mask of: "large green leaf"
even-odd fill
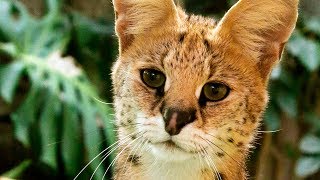
[[[58,11],[61,5],[61,1],[52,0],[48,0],[49,11],[45,16],[39,19],[36,19],[29,15],[26,10],[23,6],[19,1],[1,0],[0,3],[0,31],[5,35],[7,39],[15,44],[19,48],[21,52],[42,57],[45,57],[55,51],[63,51],[65,50],[70,38],[71,26],[68,17],[60,12],[59,14]]]

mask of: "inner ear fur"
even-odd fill
[[[228,39],[229,41],[237,46],[241,47],[243,53],[248,54],[255,62],[257,64],[263,78],[267,79],[274,65],[280,58],[285,44],[288,40],[295,26],[298,15],[298,0],[239,0],[226,14],[219,23],[216,30],[221,39]]]
[[[157,32],[164,31],[164,29],[173,26],[177,23],[178,18],[177,9],[175,5],[173,0],[113,0],[114,8],[116,16],[115,28],[120,44],[120,53],[129,47],[135,38],[146,36],[152,32]]]

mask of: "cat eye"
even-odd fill
[[[165,75],[161,72],[153,69],[145,69],[141,71],[141,78],[144,83],[148,86],[152,88],[159,88],[163,86],[164,86],[166,79]]]
[[[221,83],[209,83],[205,84],[202,91],[202,95],[206,100],[207,101],[214,101],[214,102],[223,100],[225,98],[229,95],[230,89],[229,87]]]

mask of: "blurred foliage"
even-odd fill
[[[284,114],[293,121],[290,123],[296,123],[298,127],[305,127],[300,129],[301,139],[299,147],[300,155],[297,160],[295,171],[298,177],[308,177],[320,171],[320,158],[319,154],[320,142],[320,114],[319,109],[320,103],[320,73],[319,69],[320,65],[320,16],[312,15],[305,13],[308,9],[302,9],[300,13],[299,21],[295,30],[287,45],[287,52],[284,53],[283,61],[273,73],[272,83],[270,87],[271,93],[271,102],[267,111],[265,120],[268,130],[281,129],[280,125],[281,118]],[[317,10],[320,11],[319,7]]]
[[[50,168],[57,174],[63,172],[65,177],[75,177],[88,161],[96,157],[107,144],[114,141],[112,118],[112,110],[109,106],[98,101],[98,92],[92,85],[83,70],[77,66],[73,58],[69,57],[62,57],[62,53],[66,51],[71,39],[71,32],[75,31],[74,27],[81,26],[75,30],[81,41],[77,43],[83,50],[92,35],[91,28],[97,28],[95,34],[110,33],[103,25],[95,24],[77,14],[71,14],[72,18],[61,11],[61,1],[47,0],[47,14],[40,19],[33,18],[19,1],[0,0],[0,27],[2,43],[0,43],[0,51],[2,56],[10,57],[11,62],[0,66],[0,94],[2,99],[9,104],[13,102],[20,84],[27,84],[26,97],[18,108],[10,114],[13,123],[16,138],[26,146],[32,149],[32,161],[42,163]],[[94,171],[97,177],[102,177],[104,173],[104,167],[100,166],[100,159],[90,163],[90,175]],[[90,49],[84,52],[90,53]],[[104,143],[106,136],[108,141]],[[26,166],[23,161],[22,167]]]
[[[24,6],[16,0],[0,0],[0,58],[6,59],[7,64],[0,62],[0,97],[9,105],[17,101],[19,93],[26,93],[19,106],[10,113],[16,138],[33,151],[31,160],[26,159],[19,165],[5,174],[10,177],[18,177],[32,164],[42,164],[49,167],[57,176],[65,178],[74,177],[92,159],[103,149],[114,140],[111,122],[112,107],[95,100],[99,96],[111,103],[111,84],[109,76],[112,61],[117,53],[117,47],[113,34],[113,19],[97,19],[93,20],[69,8],[66,1],[58,0],[46,0],[45,15],[41,18],[36,18],[30,15]],[[319,3],[315,5],[309,5],[316,0],[301,0],[300,18],[295,31],[287,44],[287,48],[283,54],[281,64],[276,67],[272,74],[270,88],[270,101],[265,116],[263,129],[267,131],[274,131],[281,130],[284,135],[276,133],[272,134],[273,142],[267,147],[273,150],[278,148],[276,152],[289,159],[294,165],[295,176],[303,179],[312,178],[317,178],[320,170],[320,89],[320,12]],[[201,1],[191,0],[179,0],[189,12],[217,17],[221,17],[236,0],[219,1],[205,0]],[[81,177],[87,179],[94,172],[101,162],[99,158],[90,164]],[[296,144],[284,144],[279,139],[292,138],[290,133],[297,134],[298,138]],[[111,160],[98,168],[95,177],[102,177]],[[283,125],[287,122],[297,128],[293,130]]]

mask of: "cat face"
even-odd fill
[[[179,161],[194,158],[200,155],[207,155],[222,160],[226,163],[235,163],[234,159],[241,159],[247,152],[250,144],[255,136],[260,118],[268,100],[266,86],[271,69],[280,57],[283,46],[292,31],[297,15],[287,7],[297,5],[280,1],[260,3],[248,0],[242,0],[228,12],[219,24],[210,19],[206,19],[198,16],[189,16],[175,6],[172,0],[160,1],[128,1],[114,1],[117,14],[116,27],[120,42],[120,56],[113,69],[113,76],[116,114],[120,139],[129,136],[134,140],[145,142],[147,147],[155,156],[167,161]],[[274,14],[269,16],[266,12]]]
[[[222,157],[237,151],[245,152],[246,145],[251,141],[253,135],[252,131],[257,127],[260,115],[267,101],[265,86],[261,78],[252,78],[253,73],[256,77],[260,76],[255,66],[242,55],[223,45],[218,39],[214,39],[216,35],[210,31],[215,28],[216,24],[209,20],[193,16],[184,18],[185,25],[175,32],[146,41],[136,42],[135,47],[130,52],[128,58],[123,58],[117,69],[117,77],[123,80],[123,86],[119,87],[115,96],[120,105],[119,126],[125,128],[130,125],[133,130],[127,132],[141,132],[143,139],[148,140],[153,151],[157,154],[163,154],[165,158],[179,159],[190,158],[196,152],[206,149]]]

